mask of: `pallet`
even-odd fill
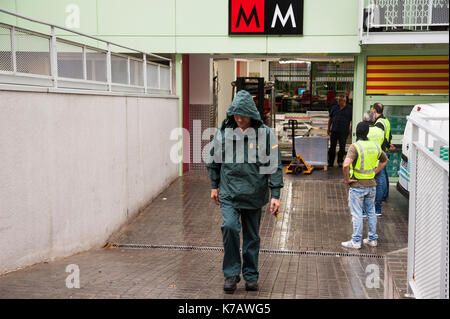
[[[311,167],[315,169],[318,168],[323,168],[324,171],[328,171],[328,165],[311,165]]]

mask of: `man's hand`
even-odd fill
[[[392,143],[389,148],[389,151],[395,151],[396,149],[396,148]]]
[[[212,189],[211,192],[211,198],[216,205],[219,205],[220,204],[219,199],[219,189]]]
[[[342,170],[343,170],[344,181],[348,186],[352,183],[357,182],[357,180],[355,179],[351,179],[349,176],[351,175],[349,174],[350,166],[354,160],[350,159],[352,158],[346,157],[344,161]]]
[[[280,205],[280,200],[275,198],[272,198],[271,201],[270,206],[271,214],[274,215],[275,215],[276,212],[279,211]]]

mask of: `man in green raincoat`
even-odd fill
[[[226,118],[220,126],[213,139],[207,163],[207,167],[211,182],[211,197],[214,202],[221,207],[223,222],[221,227],[224,249],[223,270],[225,278],[224,288],[225,292],[234,292],[240,279],[241,267],[243,276],[246,282],[246,291],[258,290],[258,260],[260,245],[259,231],[261,216],[261,208],[269,202],[269,189],[271,198],[270,203],[271,213],[275,215],[279,209],[280,190],[283,186],[283,182],[281,156],[276,138],[269,127],[264,125],[251,95],[246,90],[241,90],[237,94],[226,113]],[[241,225],[243,230],[242,265],[240,253],[240,235]]]

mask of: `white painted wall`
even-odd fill
[[[269,62],[267,61],[261,61],[261,71],[262,69],[261,77],[264,77],[266,82],[270,80],[269,75]]]
[[[259,73],[259,77],[264,77],[265,81],[269,81],[269,65],[268,61],[258,60],[250,60],[249,62],[249,75],[251,75],[250,73]]]
[[[147,204],[178,176],[178,165],[170,161],[169,152],[175,141],[169,141],[170,130],[178,126],[178,99],[168,98],[155,98],[0,91],[0,274],[22,267],[57,257],[61,257],[104,245],[109,236]]]
[[[233,59],[228,59],[226,60],[216,60],[216,66],[218,78],[218,125],[221,124],[226,115],[226,111],[230,105],[232,100],[232,89],[231,82],[236,81],[235,62]]]

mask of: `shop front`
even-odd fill
[[[409,25],[420,22],[410,20],[407,27],[371,27],[369,23],[385,23],[368,19],[368,1],[337,0],[170,0],[162,2],[158,0],[99,1],[63,0],[55,7],[52,1],[43,0],[38,4],[31,3],[22,8],[13,1],[7,2],[6,9],[64,26],[111,41],[171,58],[173,64],[172,89],[180,97],[179,112],[179,125],[190,133],[183,138],[184,165],[180,164],[180,174],[184,171],[204,168],[201,154],[195,154],[192,150],[205,129],[219,126],[242,78],[255,78],[244,81],[263,81],[262,95],[255,94],[255,99],[268,123],[277,133],[280,140],[288,145],[293,133],[285,125],[290,119],[298,122],[294,135],[326,135],[329,109],[336,103],[336,97],[343,95],[353,110],[353,124],[362,120],[363,114],[375,102],[384,103],[387,117],[392,119],[394,145],[400,145],[406,116],[414,104],[448,102],[448,64],[433,64],[434,58],[448,59],[448,14],[446,26],[422,27],[414,29]],[[355,124],[347,143],[355,140]],[[206,146],[209,141],[201,138],[201,147]],[[381,8],[380,14],[389,13],[386,8]],[[447,41],[439,34],[446,31]],[[404,5],[394,10],[406,10]],[[407,57],[414,57],[410,65]],[[391,70],[408,70],[395,73]],[[394,178],[396,168],[391,169]],[[17,25],[28,26],[19,21]],[[433,8],[435,17],[438,9]],[[441,71],[430,72],[437,68]]]

